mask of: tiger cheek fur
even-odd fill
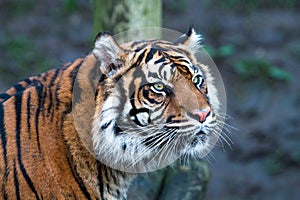
[[[109,33],[101,33],[97,36],[94,48],[90,54],[58,69],[54,69],[40,75],[27,78],[13,86],[0,96],[0,198],[7,199],[126,199],[126,193],[130,183],[137,171],[128,170],[127,164],[137,165],[141,171],[154,170],[156,165],[160,160],[151,167],[144,166],[143,160],[149,161],[167,144],[172,146],[180,147],[180,151],[175,151],[172,147],[161,159],[165,159],[167,164],[183,154],[189,153],[197,156],[205,146],[198,137],[196,133],[204,133],[208,135],[214,121],[214,112],[218,110],[219,104],[211,76],[207,67],[198,63],[192,55],[199,47],[200,36],[191,29],[174,43],[159,40],[132,42],[119,46]],[[79,70],[89,75],[94,75],[94,67],[101,71],[95,96],[84,96],[76,105],[72,102],[74,85]],[[90,145],[85,144],[75,126],[75,116],[71,106],[77,106],[83,119],[82,123],[88,125]],[[84,108],[91,105],[96,105],[95,112],[85,112]],[[79,89],[84,91],[88,86],[88,81],[81,84]],[[139,152],[143,152],[142,156],[137,156]],[[109,159],[110,163],[102,162]]]

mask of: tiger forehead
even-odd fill
[[[162,40],[141,40],[139,41],[135,41],[123,44],[122,47],[126,50],[128,51],[139,52],[147,50],[171,52],[173,52],[173,54],[177,54],[179,53],[189,57],[191,56],[191,53],[185,49],[171,42]]]
[[[196,67],[193,63],[197,62],[189,51],[183,48],[168,41],[158,40],[144,40],[140,41],[136,41],[128,43],[123,44],[122,46],[126,51],[135,53],[133,61],[135,64],[140,66],[145,65],[150,74],[158,73],[159,78],[163,79],[168,80],[175,77],[177,73],[173,72],[178,71],[182,75],[188,79],[192,79],[194,75],[200,72],[201,74],[199,67]]]
[[[199,68],[194,65],[193,64],[190,60],[190,59],[180,52],[171,50],[166,50],[154,48],[148,48],[145,57],[145,63],[148,67],[150,71],[154,71],[167,73],[166,72],[166,70],[170,70],[171,75],[175,75],[177,70],[180,74],[189,79],[191,79],[195,74],[200,72]]]

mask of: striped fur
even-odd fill
[[[182,110],[183,104],[195,104],[199,105],[188,109],[203,109],[210,106],[211,113],[208,117],[211,123],[201,123],[208,128],[200,131],[208,133],[215,123],[214,118],[219,105],[212,79],[206,66],[199,65],[193,55],[195,48],[195,39],[200,37],[193,31],[186,34],[187,38],[175,44],[160,40],[133,42],[119,46],[108,33],[103,33],[98,36],[93,50],[87,57],[78,59],[60,69],[54,69],[42,74],[25,79],[12,87],[0,96],[0,198],[5,199],[126,199],[126,192],[134,174],[126,171],[125,166],[132,163],[133,147],[151,149],[139,160],[148,159],[157,154],[157,150],[171,144],[176,144],[180,141],[183,146],[179,153],[172,149],[165,159],[169,160],[187,153],[197,155],[199,150],[209,145],[209,141],[203,145],[197,142],[195,134],[198,130],[196,126],[198,118],[190,117],[187,111]],[[92,140],[95,155],[91,154],[81,140],[75,128],[72,107],[73,88],[77,73],[80,68],[90,75],[94,67],[99,68],[103,76],[96,89],[96,96],[91,98],[96,105],[96,112],[92,113],[93,121],[91,129],[93,135]],[[98,161],[94,156],[100,159],[111,159],[113,164],[121,163],[118,170]],[[150,125],[154,127],[157,123],[157,127],[164,125],[164,130],[150,132],[142,128]],[[158,91],[160,85],[155,85],[158,79],[166,86],[170,87],[170,93],[166,90]],[[187,92],[195,93],[197,100],[185,99]],[[191,81],[196,75],[203,78],[197,86]],[[173,134],[171,139],[163,141],[163,134]],[[172,97],[171,87],[176,87],[176,98]],[[114,145],[107,145],[102,138],[113,141]],[[187,41],[193,41],[193,49],[189,50]],[[188,85],[189,91],[181,85]],[[184,137],[174,137],[182,133]],[[174,127],[183,127],[181,131]],[[84,101],[77,106],[83,106]],[[136,166],[140,167],[137,161]]]

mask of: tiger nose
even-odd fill
[[[194,116],[199,119],[199,122],[203,123],[210,114],[211,112],[210,108],[206,108],[206,109],[197,110],[192,112],[193,116]]]

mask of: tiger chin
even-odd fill
[[[94,49],[84,58],[80,58],[60,69],[54,69],[42,74],[24,79],[0,95],[0,131],[1,135],[0,162],[0,199],[12,199],[126,199],[126,193],[131,181],[136,173],[156,170],[172,163],[178,158],[186,156],[199,157],[206,154],[216,142],[221,127],[218,119],[219,99],[209,67],[197,61],[196,54],[201,45],[201,36],[191,27],[188,32],[173,42],[158,40],[134,41],[119,45],[109,33],[103,32],[96,37]],[[82,124],[90,124],[89,134],[90,145],[85,145],[75,124],[76,116],[72,110],[74,83],[80,70],[97,80],[94,96],[86,96],[75,106],[83,110],[80,114],[86,120]],[[91,113],[83,111],[87,101],[96,106]],[[79,88],[83,92],[88,83],[83,81]],[[97,69],[98,73],[93,73],[91,69]]]

